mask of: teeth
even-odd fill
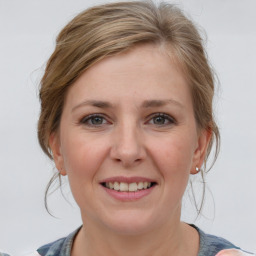
[[[106,187],[108,183],[109,184],[109,188],[112,189],[114,189],[114,184],[111,182],[107,183],[106,182]]]
[[[139,182],[138,185],[138,189],[140,189],[140,190],[144,188],[143,186],[143,182]]]
[[[135,192],[139,190],[150,188],[152,184],[150,183],[152,182],[140,182],[136,183],[134,182],[132,183],[118,182],[114,181],[116,182],[106,182],[105,185],[107,188],[112,189],[117,191],[126,192]]]
[[[120,187],[120,186],[119,182],[114,182],[114,190],[115,190],[119,191]]]
[[[132,191],[133,192],[138,190],[138,187],[136,183],[130,183],[129,186],[129,191]]]
[[[121,182],[120,185],[120,191],[128,191],[128,183],[125,183]]]

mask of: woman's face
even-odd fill
[[[194,116],[192,101],[188,84],[184,76],[178,67],[165,52],[162,47],[150,45],[137,46],[130,51],[115,56],[106,58],[87,70],[74,84],[68,91],[62,115],[58,133],[51,136],[50,142],[56,165],[63,175],[67,174],[73,195],[80,208],[84,223],[103,229],[128,234],[140,233],[177,223],[180,217],[180,209],[182,197],[188,181],[189,173],[195,173],[196,166],[201,166],[209,136],[206,132],[198,132]]]

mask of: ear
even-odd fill
[[[62,155],[60,141],[58,133],[52,133],[50,136],[49,140],[49,144],[52,152],[53,159],[55,163],[55,165],[61,175],[65,176],[66,174],[66,172],[64,168],[64,160]]]
[[[198,167],[200,169],[203,164],[207,151],[208,146],[212,135],[212,132],[213,131],[204,129],[204,130],[201,131],[198,137],[197,144],[196,148],[194,152],[193,161],[192,167],[190,173],[193,174],[197,174],[198,170],[197,172],[196,167]]]

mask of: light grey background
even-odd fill
[[[65,235],[74,230],[81,223],[78,210],[67,187],[64,191],[72,206],[66,202],[58,191],[50,197],[50,207],[57,218],[53,218],[45,211],[43,203],[44,189],[53,171],[53,166],[40,150],[37,141],[36,129],[39,110],[38,95],[38,84],[46,61],[53,49],[55,37],[63,26],[76,14],[90,5],[105,1],[67,0],[0,0],[0,139],[0,249],[15,255],[21,255],[35,249],[39,246]],[[256,0],[184,0],[176,2],[198,23],[205,29],[208,36],[207,47],[210,59],[220,79],[220,88],[216,103],[216,113],[222,136],[222,149],[217,163],[207,176],[208,188],[212,191],[207,193],[204,215],[195,223],[207,232],[222,236],[243,248],[256,252],[256,185],[256,170],[255,166],[256,156],[256,63]],[[185,220],[191,222],[195,216],[194,211],[189,205],[189,200],[185,198],[185,210],[183,216]]]

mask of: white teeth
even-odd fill
[[[144,188],[143,186],[143,182],[139,182],[138,185],[138,189],[140,189],[140,190]]]
[[[120,191],[128,191],[128,183],[125,183],[121,182],[120,185]]]
[[[114,190],[117,190],[117,192],[120,188],[119,182],[114,182]]]
[[[107,183],[106,182],[106,187],[108,183],[109,184],[109,188],[112,189],[114,189],[114,184],[111,182]]]
[[[141,182],[135,183],[137,182],[130,183],[120,182],[114,181],[116,182],[106,182],[105,185],[107,188],[112,189],[117,191],[126,192],[135,192],[139,190],[150,188],[152,184],[151,182]]]
[[[130,183],[129,186],[129,191],[137,191],[138,189],[138,187],[136,183]]]

